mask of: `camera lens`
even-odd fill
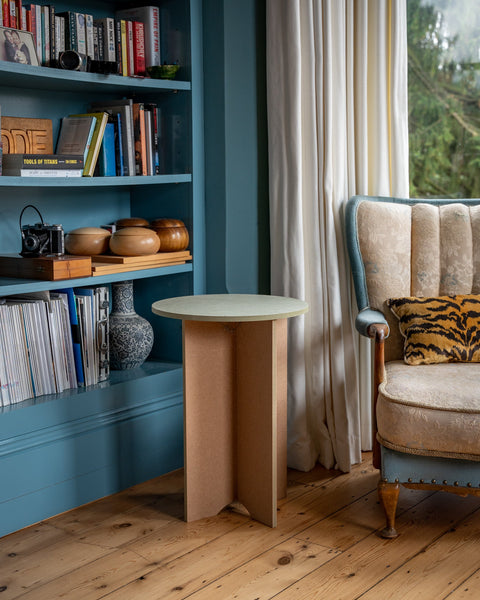
[[[82,64],[82,57],[76,52],[72,50],[68,50],[63,52],[59,54],[58,61],[59,67],[63,69],[70,70],[79,70]]]
[[[31,235],[26,236],[23,243],[26,250],[30,252],[35,252],[39,249],[40,245],[40,239],[35,235],[31,234]]]

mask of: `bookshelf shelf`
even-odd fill
[[[137,94],[143,92],[158,92],[187,91],[191,90],[191,83],[187,81],[158,79],[130,77],[124,77],[116,75],[106,75],[84,72],[75,72],[45,67],[18,64],[4,61],[0,61],[0,77],[2,85],[26,89],[49,90],[73,92],[78,91],[91,93],[114,92],[120,94]]]
[[[172,184],[190,183],[193,180],[191,174],[173,174],[171,175],[141,176],[121,177],[80,177],[76,178],[48,177],[14,177],[4,176],[0,177],[0,188],[32,187],[39,188],[89,188],[93,187],[110,188],[121,188],[126,189],[134,187],[153,186]]]

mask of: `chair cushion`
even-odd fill
[[[407,364],[414,365],[450,362],[480,362],[480,296],[474,295],[458,295],[421,298],[413,297],[389,299],[387,303],[393,313],[399,320],[400,331],[404,339],[404,359]]]
[[[473,460],[480,460],[480,363],[451,363],[411,366],[402,361],[392,361],[385,364],[385,380],[380,384],[377,405],[377,421],[379,441],[388,448],[414,454],[440,456]]]

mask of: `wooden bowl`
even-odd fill
[[[121,256],[139,256],[156,254],[160,246],[160,241],[154,230],[137,226],[122,228],[114,232],[110,239],[109,246],[112,253]]]
[[[185,225],[181,220],[165,218],[159,218],[161,219],[156,219],[151,223],[151,227],[158,235],[160,242],[160,252],[172,252],[184,250],[188,247],[189,241],[189,234]]]
[[[146,219],[138,217],[129,217],[125,218],[118,219],[115,223],[117,229],[128,227],[149,227],[149,223]]]
[[[67,253],[74,255],[90,255],[90,256],[102,254],[108,252],[111,233],[106,229],[94,227],[85,227],[72,230],[65,235],[65,249]]]

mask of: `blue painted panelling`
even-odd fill
[[[102,398],[103,410],[94,410],[95,393],[82,395],[85,402],[61,410],[61,399],[2,415],[3,437],[0,447],[0,473],[3,481],[0,490],[0,536],[53,515],[181,467],[183,463],[183,432],[182,373],[178,368],[162,386],[162,376],[136,380],[134,393],[129,382],[110,387],[109,399]],[[7,438],[4,423],[9,416],[15,430]],[[151,396],[153,379],[157,382],[155,396]],[[36,422],[33,415],[36,411],[41,421]],[[28,416],[32,419],[28,429]]]

